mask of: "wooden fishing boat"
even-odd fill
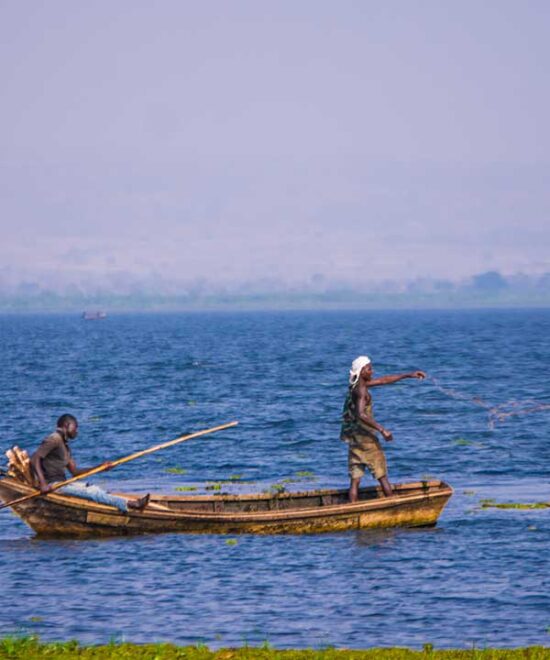
[[[273,494],[169,496],[153,495],[149,506],[143,511],[131,511],[125,514],[112,507],[56,492],[13,505],[11,509],[41,537],[88,537],[176,532],[230,534],[251,533],[255,534],[316,533],[372,528],[395,527],[434,526],[453,491],[445,482],[435,480],[395,485],[395,495],[389,498],[383,496],[379,488],[361,488],[359,501],[353,504],[348,501],[347,490],[319,490],[304,492],[286,492]],[[33,492],[31,487],[14,478],[6,477],[0,479],[0,498],[7,503]],[[126,497],[136,497],[135,494],[117,493]]]

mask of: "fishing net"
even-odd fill
[[[543,403],[532,399],[518,400],[512,400],[499,404],[492,404],[479,397],[462,392],[455,389],[442,386],[439,380],[432,376],[428,375],[427,379],[431,382],[435,389],[446,396],[454,399],[465,401],[482,408],[485,409],[488,417],[488,427],[491,431],[495,428],[496,424],[502,422],[510,417],[524,415],[547,410],[550,410],[550,403]]]

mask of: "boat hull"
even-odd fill
[[[54,493],[13,506],[12,510],[41,537],[89,537],[159,533],[276,534],[298,534],[332,532],[372,528],[433,526],[453,492],[451,487],[440,480],[397,485],[395,497],[384,498],[378,488],[361,488],[359,501],[353,504],[347,501],[347,490],[321,490],[299,493],[173,497],[169,496],[151,496],[151,506],[142,512],[122,513],[112,507],[65,495]],[[10,478],[0,479],[0,499],[7,502],[33,492],[28,486]]]

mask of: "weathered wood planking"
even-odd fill
[[[204,496],[151,496],[152,506],[142,512],[134,511],[124,514],[111,507],[58,493],[49,494],[14,506],[13,510],[40,536],[88,537],[172,532],[238,534],[242,533],[273,534],[293,533],[297,534],[329,532],[369,528],[405,526],[433,526],[453,492],[450,486],[440,481],[407,483],[396,487],[396,495],[390,498],[383,497],[379,488],[365,488],[360,491],[360,500],[353,504],[348,501],[347,490],[322,490],[298,493]],[[31,488],[11,478],[0,479],[0,498],[8,502],[31,492]]]
[[[16,478],[32,486],[34,480],[29,457],[26,451],[20,449],[16,444],[12,449],[8,449],[5,453],[8,459],[8,474],[10,474]]]

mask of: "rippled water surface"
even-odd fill
[[[506,418],[490,430],[485,409],[467,400],[447,397],[429,382],[410,381],[374,391],[374,415],[393,432],[396,442],[386,445],[391,479],[404,482],[432,475],[450,482],[456,490],[436,529],[367,531],[308,536],[238,536],[233,546],[222,536],[166,535],[93,541],[40,541],[9,511],[0,511],[0,569],[5,605],[0,610],[0,634],[29,631],[47,639],[77,639],[86,644],[113,640],[203,642],[213,646],[269,643],[278,647],[336,646],[351,647],[434,644],[439,647],[546,645],[550,642],[550,509],[526,510],[480,509],[480,499],[514,502],[549,501],[550,410]],[[96,482],[115,490],[171,492],[182,486],[204,488],[207,483],[239,475],[234,492],[259,491],[303,471],[314,473],[288,488],[346,487],[346,447],[337,437],[350,360],[364,352],[372,356],[377,374],[422,368],[447,387],[496,405],[515,399],[549,404],[550,311],[512,311],[122,315],[91,323],[72,316],[0,316],[0,384],[2,451],[16,443],[32,451],[63,411],[74,412],[82,424],[72,451],[83,466],[121,456],[184,433],[237,419],[238,428],[171,448],[96,478]]]

